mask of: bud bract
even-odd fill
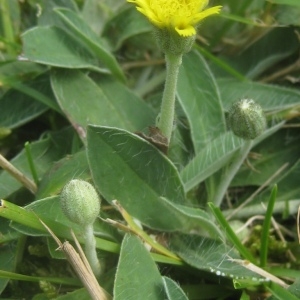
[[[185,53],[189,52],[195,40],[196,35],[189,36],[185,37],[179,35],[176,31],[172,31],[168,29],[164,28],[155,28],[154,33],[158,46],[159,46],[163,53],[168,54],[177,55],[181,55]]]

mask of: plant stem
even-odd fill
[[[0,154],[0,167],[1,167],[9,173],[17,180],[21,183],[29,190],[34,194],[36,193],[37,189],[37,185],[16,168]]]
[[[0,9],[4,34],[4,37],[6,45],[7,53],[14,55],[16,54],[14,50],[13,44],[15,43],[14,31],[12,22],[11,17],[9,4],[8,0],[1,0],[0,3]]]
[[[234,177],[247,156],[252,146],[252,140],[246,140],[242,147],[240,148],[231,164],[227,169],[221,180],[221,181],[218,186],[214,197],[213,202],[215,206],[219,207],[231,182],[233,178]]]
[[[272,216],[276,199],[277,193],[277,185],[275,185],[272,190],[270,198],[268,202],[268,205],[267,210],[265,213],[265,218],[263,224],[261,236],[260,258],[260,266],[261,268],[265,268],[267,264],[268,254],[269,237],[271,224],[272,222]]]
[[[175,99],[177,82],[179,69],[182,61],[182,54],[178,55],[173,55],[168,52],[165,56],[166,60],[166,66],[167,72],[164,90],[161,107],[159,118],[157,125],[161,132],[168,140],[170,142],[173,126],[174,117],[175,113]]]
[[[29,142],[26,142],[25,145],[25,150],[27,158],[28,163],[31,171],[31,174],[33,178],[36,185],[38,185],[38,181],[39,182],[37,173],[34,162],[32,157],[31,146]]]
[[[84,228],[85,242],[85,254],[90,265],[96,277],[100,275],[101,271],[101,268],[100,263],[97,256],[96,249],[96,243],[93,230],[93,226],[94,225],[90,224]]]
[[[134,220],[122,206],[116,201],[118,200],[113,200],[113,204],[119,211],[120,212],[127,223],[132,232],[134,232],[137,236],[141,237],[144,241],[159,253],[177,260],[180,261],[181,259],[175,254],[154,240],[142,229],[136,224]],[[114,225],[116,224],[115,222]]]

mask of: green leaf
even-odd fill
[[[55,8],[62,7],[67,8],[74,11],[79,12],[78,6],[74,0],[54,0],[50,1],[46,1],[40,2],[42,12],[40,16],[37,19],[38,25],[42,27],[51,26],[55,25],[58,26],[63,25],[63,24],[60,19],[54,11]]]
[[[46,218],[56,222],[65,226],[72,229],[78,237],[82,237],[83,230],[81,226],[70,221],[64,214],[61,208],[60,200],[59,196],[54,196],[43,199],[37,200],[31,203],[24,208],[29,211],[33,211],[37,216],[43,220]],[[99,219],[97,219],[93,225],[95,235],[103,238],[111,240],[109,241],[115,240],[118,236],[116,233],[117,230],[108,224],[104,222]],[[27,226],[16,222],[12,222],[12,227],[16,230],[25,234],[32,236],[36,236],[45,235],[40,230],[36,230],[31,228]],[[64,254],[60,252],[57,256],[55,252],[57,252],[57,245],[52,238],[48,238],[48,246],[51,253],[54,253],[54,257],[64,257],[65,258]],[[49,244],[49,240],[51,241]]]
[[[22,237],[17,233],[9,226],[9,221],[1,219],[0,225],[1,239],[0,244],[1,242],[0,261],[0,270],[8,272],[14,272],[16,267],[18,255],[21,255],[21,250],[19,246],[18,248],[17,240]],[[0,295],[7,285],[9,281],[9,277],[2,277],[0,280]],[[9,235],[12,239],[5,241],[5,236],[9,237]]]
[[[276,299],[277,300],[299,300],[299,298],[288,290],[274,283],[270,283],[269,285],[266,285],[266,288],[272,293],[272,297],[268,298],[270,300]],[[298,285],[298,290],[299,288],[299,283]],[[298,295],[299,297],[299,293],[298,291]]]
[[[119,119],[124,119],[123,123],[128,125],[123,125],[121,128],[134,131],[143,129],[147,128],[155,123],[156,115],[155,111],[149,106],[139,97],[136,96],[135,93],[122,84],[114,80],[113,80],[108,76],[104,78],[102,77],[97,80],[97,84],[106,96],[109,101],[114,104],[116,110],[119,114]],[[102,125],[114,126],[107,123]]]
[[[276,178],[269,184],[271,185],[276,183],[280,192],[276,199],[274,209],[274,213],[284,215],[289,214],[287,215],[297,214],[300,203],[299,196],[300,190],[298,178],[298,175],[300,171],[300,160],[298,160],[292,168],[280,175]],[[270,192],[270,188],[264,190],[261,194],[256,197],[251,201],[251,205],[248,205],[237,211],[234,215],[235,218],[247,218],[257,214],[261,214],[261,202],[267,204],[269,198]],[[231,209],[224,211],[224,215],[228,216],[232,214],[235,209]]]
[[[251,151],[259,155],[253,159],[249,158],[249,163],[251,164],[251,168],[247,165],[243,165],[237,175],[232,182],[230,186],[250,186],[261,185],[265,182],[286,163],[288,163],[290,168],[299,160],[299,149],[298,144],[300,141],[300,137],[293,137],[293,143],[287,143],[287,130],[280,130],[255,147]],[[274,179],[277,183],[279,177]],[[280,189],[280,195],[282,192]]]
[[[39,178],[40,178],[44,175],[45,171],[49,169],[53,162],[60,159],[65,155],[70,152],[69,145],[71,148],[71,141],[73,137],[73,129],[71,132],[70,128],[57,132],[52,132],[50,133],[40,141],[34,142],[31,145],[31,151],[34,158],[34,162]],[[6,198],[11,194],[16,191],[23,185],[18,181],[5,171],[0,172],[0,198]],[[16,157],[11,160],[11,163],[27,177],[32,178],[25,150],[22,150]]]
[[[162,277],[165,290],[167,296],[167,300],[188,300],[188,298],[178,284],[171,279],[167,277],[163,276],[165,277]]]
[[[280,174],[270,183],[270,187],[271,186],[276,183],[280,192],[276,198],[274,209],[274,213],[284,215],[289,214],[287,215],[297,214],[300,203],[299,196],[300,192],[300,188],[298,179],[298,175],[300,171],[300,160],[298,160],[290,169]],[[263,201],[267,206],[270,197],[271,189],[267,188],[260,194],[253,199],[250,204],[235,212],[234,217],[237,218],[247,218],[257,214],[261,214],[261,204]],[[224,211],[224,215],[228,216],[232,214],[235,209],[231,209]]]
[[[223,76],[227,76],[230,75],[235,78],[241,81],[247,80],[245,76],[240,73],[232,67],[220,57],[213,54],[209,51],[202,47],[196,44],[194,48],[202,54],[205,58],[211,62],[210,67],[215,68],[217,67],[217,70],[213,70],[213,72],[218,74],[219,77],[223,77],[219,74],[221,70]]]
[[[62,224],[66,226],[66,232],[67,228],[71,228],[77,233],[81,231],[81,229],[79,225],[73,223],[66,218],[61,209],[58,196],[48,198],[37,200],[33,202],[25,207],[26,210],[32,212],[36,215],[36,219],[39,218],[44,221],[44,217],[56,223]],[[18,221],[13,221],[11,225],[14,229],[27,235],[34,236],[38,236],[45,235],[45,233],[41,232],[39,228],[31,228],[26,224],[18,223]],[[50,228],[53,230],[55,228]]]
[[[300,4],[298,0],[272,0],[271,2],[275,4],[281,4],[285,5],[298,6],[300,7]]]
[[[98,59],[89,51],[70,36],[70,35],[60,28],[54,26],[52,27],[36,27],[27,31],[22,35],[23,45],[23,53],[24,59],[43,64],[57,67],[82,69],[85,68],[100,72],[108,73],[107,69],[99,63]]]
[[[87,48],[91,50],[94,54],[111,72],[115,76],[120,80],[124,82],[125,81],[125,77],[117,61],[113,55],[109,50],[104,43],[104,41],[100,39],[82,19],[76,13],[71,10],[67,9],[57,9],[55,10],[62,19],[67,25],[72,32],[74,36],[82,42]]]
[[[269,266],[268,268],[272,274],[278,277],[285,278],[289,277],[290,278],[293,280],[295,280],[293,284],[291,286],[290,284],[289,290],[293,292],[293,293],[296,292],[298,293],[298,296],[300,296],[300,291],[299,287],[300,283],[299,277],[300,279],[300,270],[291,268],[286,268],[286,266],[284,265],[280,267],[273,266]],[[297,249],[298,246],[299,245],[295,245]]]
[[[14,221],[10,224],[14,224],[13,228],[19,231],[28,235],[42,236],[49,235],[48,231],[45,228],[40,221],[38,216],[31,210],[27,210],[19,206],[4,200],[0,200],[0,216],[9,220]],[[59,236],[62,236],[66,238],[70,238],[71,237],[69,229],[65,226],[54,221],[50,219],[47,216],[42,218],[46,223],[55,233],[59,232]]]
[[[42,85],[40,86],[36,89],[30,86],[20,83],[15,83],[11,86],[16,90],[17,90],[23,94],[28,96],[31,97],[31,102],[35,103],[32,100],[35,100],[43,104],[48,108],[52,109],[60,114],[61,112],[53,96],[52,91],[47,94],[49,95],[45,95],[44,90],[42,93],[39,89],[44,86]],[[40,83],[43,84],[44,82]],[[47,80],[48,82],[48,77]]]
[[[81,131],[85,129],[88,124],[95,124],[119,127],[133,131],[143,129],[152,124],[155,118],[154,112],[139,98],[135,95],[122,84],[108,77],[103,78],[97,83],[86,75],[79,71],[66,71],[56,70],[52,75],[51,80],[52,86],[59,105],[75,128],[80,128]]]
[[[196,284],[184,284],[183,287],[187,294],[189,299],[205,300],[210,299],[240,299],[236,297],[241,293],[235,291],[231,287],[231,283],[228,284],[229,279],[224,279],[218,278],[212,274],[206,274],[202,272],[199,272],[199,279],[195,278],[194,273],[193,273],[192,277]],[[204,280],[202,284],[200,282],[204,278],[208,278],[210,282],[212,281],[212,277],[216,279],[214,284],[210,283],[209,284],[207,280]]]
[[[227,277],[232,279],[235,278],[240,278],[263,281],[265,280],[255,273],[232,261],[229,259],[237,259],[239,258],[236,252],[231,248],[215,239],[211,239],[197,235],[189,234],[175,234],[170,237],[169,243],[171,250],[184,260],[188,264],[195,268],[213,273],[218,276]]]
[[[277,63],[283,60],[299,50],[299,45],[297,36],[292,28],[279,28],[281,27],[270,30],[266,35],[262,35],[243,52],[240,54],[230,58],[231,66],[241,73],[246,75],[246,77],[252,79],[256,78],[262,74],[271,67]]]
[[[152,259],[149,252],[146,249],[143,243],[135,236],[128,234],[126,234],[123,240],[115,279],[114,292],[114,300],[134,300],[138,299],[149,300],[160,300],[164,297],[163,286],[163,281],[156,265]]]
[[[106,0],[101,1],[101,3],[97,0],[87,0],[82,3],[81,15],[84,20],[91,28],[96,34],[100,36],[101,33],[104,25],[107,23],[107,19],[111,16],[111,13],[119,8],[119,4],[115,1],[113,6]]]
[[[205,234],[204,230],[205,231],[209,232],[210,236],[221,237],[224,235],[222,233],[213,221],[210,214],[205,211],[201,209],[191,207],[172,203],[166,199],[162,198],[160,199],[165,201],[165,205],[170,208],[170,212],[172,212],[173,216],[178,218],[178,224],[182,224],[178,231],[187,232],[196,231],[200,234],[201,233]]]
[[[300,26],[300,6],[298,0],[297,2],[298,6],[287,5],[281,6],[277,13],[276,18],[277,22],[283,25],[289,26],[293,25],[294,26]]]
[[[244,258],[253,263],[255,262],[255,259],[252,254],[242,243],[239,238],[235,233],[224,216],[219,207],[216,206],[212,203],[208,203],[208,205],[219,224],[223,230],[226,234],[227,238],[235,247],[243,257]]]
[[[227,13],[223,11],[221,11],[220,16],[223,18],[237,22],[253,26],[260,27],[265,27],[266,25],[258,20],[253,19],[249,17],[248,18],[240,16],[236,14]]]
[[[13,129],[18,127],[34,119],[43,113],[48,109],[45,105],[32,100],[32,98],[17,91],[8,91],[0,100],[1,109],[0,112],[0,126],[9,128]],[[12,99],[19,99],[16,101],[14,101],[14,105],[12,105]]]
[[[181,177],[184,183],[185,189],[186,192],[190,190],[196,186],[201,182],[220,169],[226,164],[228,163],[235,153],[241,146],[244,143],[242,139],[235,137],[231,132],[227,132],[214,140],[205,147],[187,164],[181,172]]]
[[[114,14],[112,18],[106,23],[102,34],[108,38],[114,50],[118,50],[126,40],[132,37],[137,35],[141,36],[152,31],[153,27],[147,19],[139,13],[137,13],[136,9],[127,5],[127,7],[116,14]]]
[[[288,291],[292,293],[294,295],[298,297],[300,297],[300,283],[299,276],[297,276],[297,277],[293,284],[292,284],[288,287]]]
[[[277,183],[278,189],[280,192],[276,198],[276,202],[284,202],[295,199],[299,199],[300,191],[299,181],[297,181],[299,172],[300,172],[300,161],[298,158],[298,160],[289,170],[277,179]],[[269,191],[267,190],[261,195],[263,199],[267,199],[268,197]]]
[[[0,99],[0,127],[5,127],[13,129],[29,122],[43,113],[50,107],[59,110],[52,93],[49,83],[48,78],[44,76],[40,76],[26,85],[15,82],[10,82],[14,89],[12,89],[5,93]]]
[[[94,181],[98,189],[105,198],[110,202],[116,198],[127,211],[131,214],[152,227],[157,228],[165,227],[170,229],[175,226],[177,222],[171,214],[162,218],[158,218],[158,214],[164,213],[166,209],[164,204],[159,197],[164,197],[169,199],[175,203],[184,203],[184,191],[176,169],[168,158],[152,145],[138,136],[120,129],[89,125],[87,139],[88,143],[88,159]]]
[[[296,199],[293,200],[289,200],[279,201],[275,203],[274,212],[274,213],[279,214],[285,214],[286,211],[289,215],[296,214],[300,205],[300,200]],[[246,206],[234,213],[234,219],[241,218],[246,219],[251,217],[254,215],[258,215],[262,213],[262,207],[261,203],[257,204],[257,203],[249,205]],[[227,209],[229,210],[224,210],[223,213],[227,218],[230,216],[230,218],[235,210],[236,209]],[[263,198],[264,202],[269,198],[265,197]],[[270,193],[271,192],[267,189],[268,193]],[[286,197],[289,197],[288,193]],[[261,200],[259,196],[257,198]]]
[[[259,83],[247,81],[248,82],[243,82],[230,79],[218,79],[218,84],[222,98],[224,108],[228,109],[230,105],[240,99],[244,98],[248,98],[252,99],[256,102],[261,105],[263,109],[267,111],[278,110],[282,110],[287,109],[300,104],[300,93],[298,90],[274,85],[270,85]]]
[[[185,231],[205,229],[216,235],[220,234],[218,229],[211,220],[208,214],[199,209],[195,209],[184,206],[185,202],[185,197],[182,184],[177,171],[171,161],[156,148],[151,144],[138,136],[120,129],[89,125],[87,137],[88,145],[88,159],[93,178],[96,186],[105,199],[110,202],[115,199],[127,210],[129,214],[138,219],[144,224],[152,228],[169,231],[180,230]]]
[[[39,184],[38,189],[36,196],[37,199],[41,199],[47,197],[58,194],[66,183],[71,180],[76,178],[77,179],[87,180],[91,177],[89,169],[85,151],[81,151],[71,156],[68,156],[59,161],[54,163],[50,170],[45,174]]]
[[[185,167],[181,172],[181,177],[184,183],[185,189],[186,192],[190,190],[195,187],[204,180],[230,162],[236,151],[243,145],[244,141],[239,138],[234,136],[231,132],[228,132],[222,135],[221,135],[210,143],[191,160]],[[282,127],[283,123],[280,123],[268,129],[260,136],[254,141],[254,144],[257,144],[278,130]]]
[[[40,236],[49,236],[49,233],[40,221],[40,219],[54,232],[57,237],[67,239],[70,241],[73,239],[70,233],[70,228],[77,229],[79,234],[77,236],[78,242],[84,243],[84,238],[80,232],[81,231],[78,226],[73,223],[69,223],[69,221],[62,217],[61,218],[54,216],[58,219],[56,221],[50,218],[47,209],[50,209],[50,215],[56,214],[59,208],[57,203],[51,203],[51,199],[57,199],[57,197],[50,197],[45,199],[41,199],[32,203],[24,209],[24,208],[14,204],[5,200],[0,200],[0,217],[2,217],[11,220],[14,228],[27,235]],[[119,253],[119,245],[113,242],[96,237],[96,248],[115,253]],[[33,211],[35,208],[38,212]],[[70,226],[64,225],[66,224],[70,224]]]
[[[0,278],[7,278],[15,280],[26,281],[38,282],[43,280],[59,284],[73,285],[80,286],[80,284],[78,280],[73,278],[63,278],[55,277],[35,276],[29,276],[21,274],[13,273],[14,272],[9,272],[2,270],[0,270]]]
[[[213,75],[204,59],[199,53],[193,52],[183,57],[183,63],[179,73],[177,92],[178,99],[188,119],[190,127],[192,140],[193,140],[195,151],[197,153],[212,140],[221,134],[225,132],[225,120],[222,108],[219,91]]]
[[[0,93],[1,97],[5,89],[11,87],[15,83],[27,81],[31,80],[46,71],[46,69],[44,66],[29,62],[19,61],[11,60],[13,61],[7,61],[4,63],[0,63],[0,78],[2,86]]]

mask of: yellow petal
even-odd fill
[[[181,28],[175,27],[176,32],[181,36],[186,37],[192,36],[196,34],[196,31],[194,27],[190,25],[189,26],[185,28]]]
[[[194,24],[198,23],[201,20],[209,16],[214,14],[218,14],[220,11],[222,7],[223,6],[217,6],[210,8],[199,13],[195,15],[193,20]]]
[[[152,11],[146,10],[142,8],[138,7],[137,6],[137,10],[148,18],[152,24],[158,27],[164,27],[164,25],[157,17]]]

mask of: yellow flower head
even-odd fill
[[[180,36],[187,37],[192,36],[196,34],[195,26],[203,19],[211,15],[220,13],[221,6],[216,6],[211,8],[205,9],[208,3],[208,0],[126,0],[129,2],[133,3],[137,6],[137,10],[143,14],[149,19],[151,23],[160,28],[167,28],[176,31]]]

